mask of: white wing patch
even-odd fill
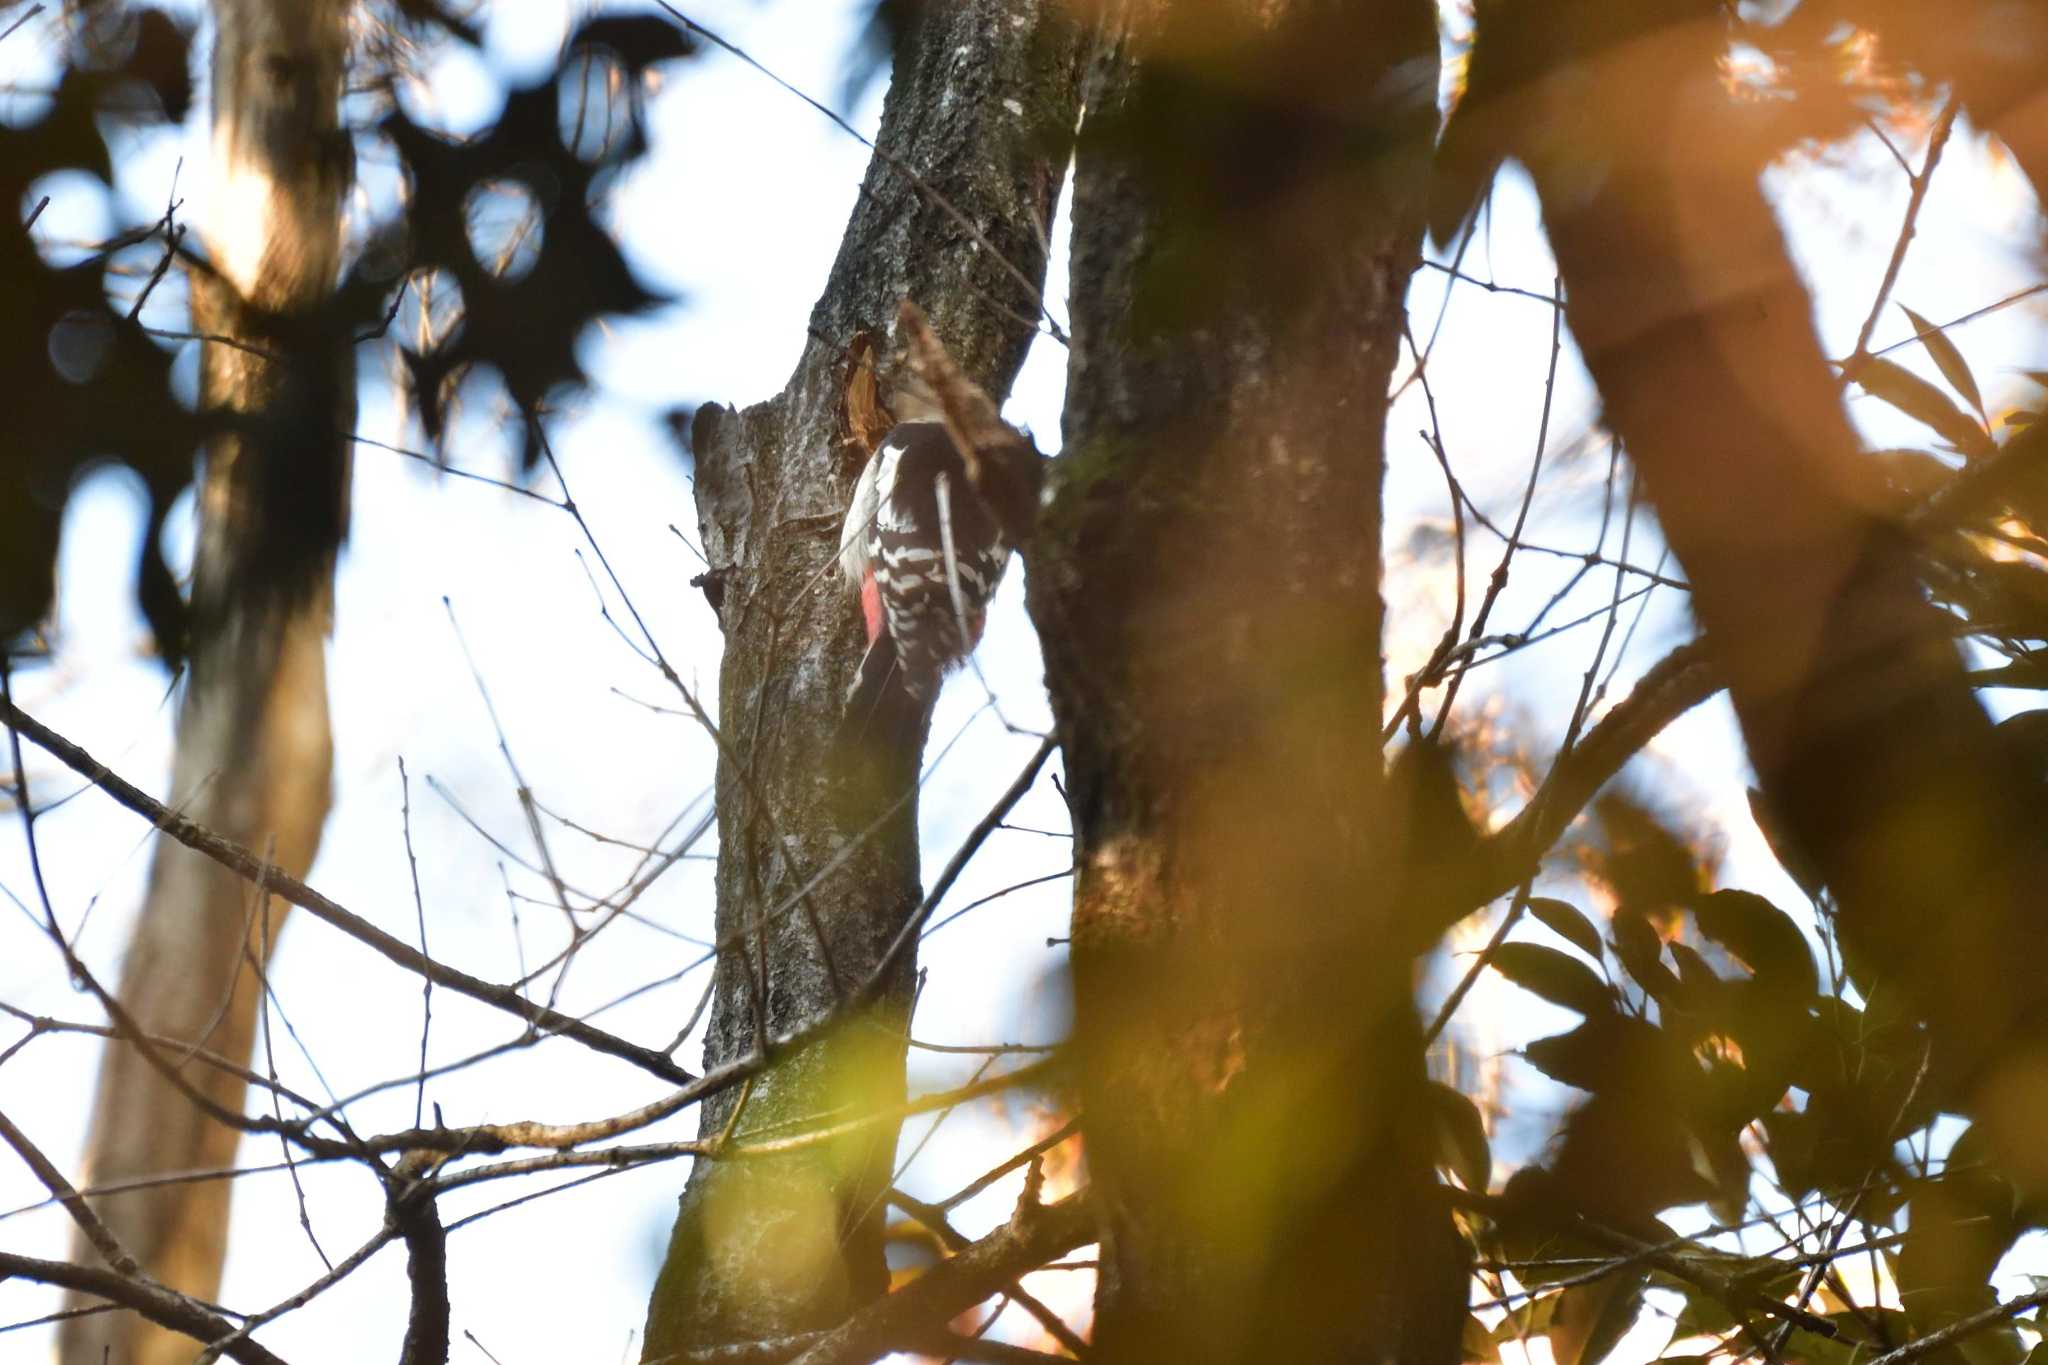
[[[842,527],[839,560],[842,572],[852,590],[860,590],[872,554],[871,543],[880,510],[879,488],[894,481],[897,462],[903,450],[902,445],[885,443],[870,458],[861,472]]]

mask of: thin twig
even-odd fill
[[[404,844],[408,859],[420,946],[421,957],[431,959],[417,861],[413,843],[410,819],[409,778],[403,757],[399,755],[397,762],[401,783],[401,815]],[[422,1021],[419,1050],[418,1081],[416,1093],[414,1127],[422,1126],[424,1116],[424,1098],[432,1014],[432,977],[422,976]]]
[[[1952,132],[1960,107],[1958,98],[1952,94],[1946,100],[1934,125],[1921,171],[1911,177],[1911,189],[1903,221],[1871,308],[1859,331],[1855,345],[1843,369],[1842,377],[1845,383],[1853,380],[1862,362],[1869,358],[1868,344],[1894,287],[1911,243],[1917,232],[1917,221],[1932,177]]]
[[[267,875],[278,895],[407,970],[431,975],[437,984],[526,1021],[535,1028],[564,1036],[596,1051],[619,1058],[676,1084],[691,1084],[696,1076],[664,1055],[527,1000],[512,991],[424,957],[418,951],[281,870],[269,867],[243,846],[176,813],[107,768],[82,749],[20,709],[9,696],[0,696],[0,722],[30,739],[75,772],[91,780],[119,804],[146,819],[171,838],[252,881]]]

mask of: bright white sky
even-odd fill
[[[711,746],[691,724],[621,697],[676,704],[600,618],[570,520],[551,508],[366,447],[357,450],[352,539],[341,569],[331,677],[337,740],[336,806],[312,883],[396,935],[417,933],[400,820],[399,757],[412,777],[412,824],[433,953],[493,980],[517,976],[519,958],[496,851],[454,813],[446,794],[524,859],[532,852],[495,739],[441,599],[448,601],[538,800],[584,827],[643,844],[692,823],[712,776]],[[688,469],[658,421],[670,407],[768,397],[789,372],[866,163],[866,149],[735,59],[716,53],[672,68],[650,111],[652,154],[620,186],[609,213],[638,269],[684,302],[584,339],[585,366],[600,380],[554,427],[576,498],[670,659],[715,708],[719,634],[688,578],[700,567],[669,525],[696,539]],[[630,1359],[684,1167],[627,1173],[501,1214],[451,1239],[456,1358],[484,1361],[464,1329],[506,1365]],[[92,480],[72,502],[63,556],[58,660],[21,681],[23,703],[128,777],[163,790],[173,715],[128,592],[140,513],[121,474]],[[1511,517],[1535,442],[1551,320],[1543,302],[1458,288],[1430,370],[1451,458],[1482,507]],[[1061,1034],[1067,886],[1056,881],[993,902],[927,941],[916,1036],[939,1042],[1045,1041]],[[285,931],[273,981],[319,1078],[280,1027],[277,1065],[291,1085],[346,1094],[412,1068],[420,1030],[418,983],[303,917]],[[2011,169],[1959,134],[1938,177],[1895,297],[1941,320],[2031,283],[2032,199]],[[1905,177],[1869,137],[1833,158],[1774,177],[1833,353],[1849,351],[1904,211]],[[1411,389],[1390,422],[1390,679],[1396,686],[1441,633],[1450,603],[1443,484],[1418,433],[1429,418]],[[58,912],[103,980],[113,980],[147,867],[146,828],[90,791],[39,826]],[[556,1043],[430,1084],[450,1123],[592,1117],[648,1101],[654,1081]],[[1678,723],[1656,744],[1644,779],[1717,829],[1726,880],[1798,905],[1748,821],[1733,722],[1718,703]],[[709,862],[675,868],[638,905],[651,924],[620,923],[580,956],[561,990],[562,1007],[583,1012],[693,962],[712,925]],[[1004,732],[971,673],[951,684],[934,727],[933,755],[963,731],[923,797],[926,867],[936,869],[1030,753],[1034,740]],[[466,132],[490,121],[504,85],[547,72],[578,7],[552,0],[493,6],[484,58],[453,51],[414,94],[416,114]],[[852,0],[703,0],[684,7],[802,89],[834,101],[861,10]],[[60,185],[38,231],[52,245],[160,215],[180,155],[186,220],[205,224],[203,112],[182,131],[119,144],[119,199]],[[399,1339],[404,1301],[402,1255],[389,1250],[325,1298],[262,1334],[289,1360],[380,1358]],[[322,1271],[279,1174],[240,1182],[224,1298],[241,1309],[275,1302]],[[1475,674],[1464,714],[1494,716],[1540,752],[1557,738],[1598,628],[1577,631]],[[65,1038],[40,1040],[0,1070],[0,1103],[60,1164],[75,1171],[98,1048]],[[1595,408],[1568,350],[1549,434],[1558,475],[1544,484],[1530,525],[1541,544],[1587,549],[1607,464],[1605,448],[1579,448]],[[945,1194],[1047,1121],[1021,1100],[949,1119],[902,1179],[914,1192]],[[1013,573],[979,656],[1011,722],[1040,729],[1047,721],[1036,649]],[[0,1000],[68,1018],[97,1017],[23,916],[0,904]],[[1523,181],[1506,178],[1467,271],[1543,292],[1553,273]],[[2040,365],[2039,310],[2025,304],[1957,331],[1994,407],[2034,404],[2017,369]],[[1464,1006],[1462,1043],[1477,1070],[1568,1020],[1495,980]],[[377,1227],[379,1195],[359,1171],[308,1169],[303,1183],[322,1246],[337,1260]],[[1067,865],[1065,839],[1003,832],[961,881],[950,907]],[[491,381],[472,383],[449,451],[458,467],[506,477],[516,450]],[[67,1221],[51,1208],[8,1217],[43,1194],[25,1170],[0,1162],[0,1245],[33,1255],[62,1255]],[[1065,356],[1041,342],[1008,409],[1050,448],[1058,433]],[[432,1057],[449,1060],[512,1036],[503,1018],[440,993],[435,995]],[[703,971],[600,1016],[616,1032],[666,1041],[695,1000]],[[629,876],[637,856],[554,826],[550,845],[571,884],[601,892]],[[1508,1060],[1519,1109],[1502,1142],[1519,1158],[1570,1097]],[[1683,604],[1661,591],[1630,646],[1612,695],[1684,635]],[[1571,566],[1525,555],[1495,620],[1519,630]],[[36,83],[54,40],[47,15],[0,45],[0,82]],[[397,445],[418,445],[381,381],[365,382],[362,432]],[[528,901],[518,907],[529,963],[560,946],[560,911]],[[1875,445],[1927,439],[1866,398],[1850,405]],[[14,1282],[0,1285],[0,1323],[49,1312],[56,1296]],[[404,1126],[414,1111],[409,1088],[364,1103],[358,1128]],[[0,826],[0,886],[30,894],[19,829]],[[1410,297],[1418,337],[1434,324],[1446,278],[1422,271]],[[1064,809],[1045,780],[1013,821],[1063,831]],[[963,1213],[969,1231],[1001,1219],[1016,1191],[1005,1181]],[[447,1199],[449,1219],[540,1187],[498,1185]],[[912,1053],[913,1087],[955,1084],[972,1070]],[[1596,574],[1551,619],[1565,621],[1606,602],[1612,580]],[[1079,1303],[1087,1277],[1053,1274],[1033,1286],[1058,1303]],[[0,1340],[6,1358],[42,1358],[49,1337],[36,1330]],[[1499,552],[1481,533],[1470,539],[1470,574],[1481,583]],[[43,800],[76,784],[31,753]],[[1064,223],[1047,295],[1065,316]],[[877,88],[849,116],[871,133],[881,109]],[[33,117],[33,100],[0,96],[0,118]],[[692,1135],[694,1116],[647,1133],[649,1141]],[[1877,332],[1879,344],[1910,334],[1896,310]],[[1655,562],[1655,537],[1639,528],[1632,559]],[[512,866],[514,888],[544,895],[538,879]],[[275,1150],[249,1142],[244,1165],[276,1160]]]

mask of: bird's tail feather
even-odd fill
[[[865,654],[834,740],[833,767],[842,780],[868,775],[873,779],[860,785],[874,786],[881,776],[901,765],[901,756],[914,749],[925,718],[926,701],[907,688],[905,675],[890,638],[885,634],[876,639]]]

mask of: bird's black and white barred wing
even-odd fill
[[[935,423],[900,426],[883,448],[894,451],[894,469],[881,469],[874,535],[874,565],[886,631],[894,641],[905,686],[918,695],[929,694],[944,670],[962,661],[978,641],[989,602],[1009,557],[1009,548],[971,486],[949,435]]]

